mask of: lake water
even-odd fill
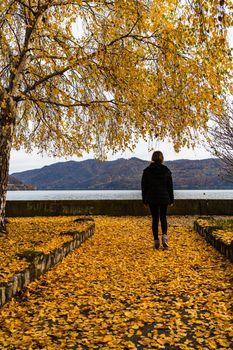
[[[141,199],[141,191],[137,190],[75,190],[43,191],[37,190],[35,191],[8,191],[7,196],[7,200],[103,200],[107,199],[114,200],[127,199],[132,200],[137,199]],[[174,193],[175,199],[233,199],[233,190],[175,190]]]

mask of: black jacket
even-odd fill
[[[142,193],[142,199],[144,204],[172,204],[174,201],[173,187],[171,171],[164,165],[159,163],[152,162],[143,172],[141,183]]]

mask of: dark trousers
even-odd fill
[[[154,240],[158,240],[158,231],[159,219],[160,217],[161,226],[162,230],[162,234],[167,234],[167,216],[166,218],[167,213],[167,209],[168,205],[166,204],[149,204],[150,209],[152,217],[152,230],[154,238]]]

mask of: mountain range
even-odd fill
[[[13,177],[25,184],[29,184],[36,187],[39,190],[111,190],[140,190],[142,172],[149,164],[149,162],[138,158],[125,159],[121,158],[113,161],[101,161],[92,159],[81,161],[69,161],[56,163],[37,169],[29,170],[12,174]],[[184,159],[180,160],[168,161],[164,163],[172,171],[174,187],[176,189],[233,189],[233,182],[229,182],[229,177],[223,171],[223,165],[220,159],[211,158],[202,160],[190,160]]]
[[[26,184],[19,180],[13,176],[10,175],[8,181],[8,190],[35,190],[36,188],[35,186]]]

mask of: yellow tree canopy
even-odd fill
[[[211,114],[219,114],[225,99],[229,92],[232,69],[232,57],[227,38],[228,29],[232,24],[232,0],[178,0],[153,0],[149,1],[121,0],[92,1],[70,0],[2,0],[0,4],[0,106],[3,110],[11,100],[9,123],[13,121],[14,127],[14,148],[24,147],[28,152],[35,146],[42,150],[56,155],[81,154],[84,150],[88,151],[93,150],[98,154],[110,149],[114,151],[134,146],[140,136],[145,138],[157,136],[160,140],[169,136],[177,149],[192,142],[192,131],[204,129]]]

